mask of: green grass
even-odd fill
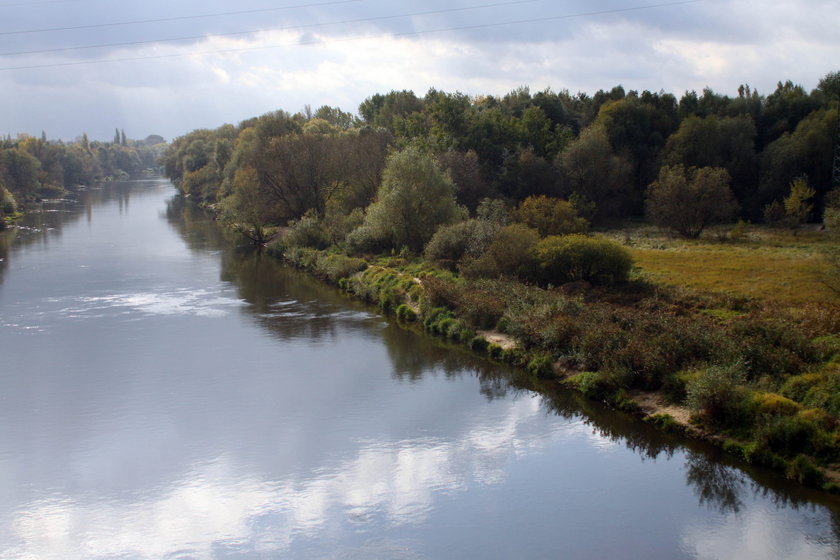
[[[649,228],[624,233],[623,241],[628,244],[639,276],[651,282],[700,292],[761,301],[777,302],[793,306],[810,303],[840,303],[840,296],[825,284],[823,251],[839,242],[824,232],[805,232],[795,235],[787,231],[750,226],[746,239],[737,242],[716,240],[714,232],[699,240],[687,240],[669,237]]]

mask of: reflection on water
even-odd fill
[[[6,278],[0,289],[0,323],[37,326],[35,330],[0,328],[3,367],[0,378],[0,558],[515,558],[834,558],[840,555],[837,500],[801,489],[765,471],[738,468],[706,446],[664,434],[613,411],[474,356],[393,324],[369,309],[245,246],[236,250],[208,217],[175,197],[163,182],[104,188],[96,202],[59,213],[65,221],[9,245]]]

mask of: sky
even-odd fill
[[[533,92],[549,89],[591,94],[620,84],[627,90],[665,91],[680,96],[686,91],[707,88],[733,97],[742,83],[766,95],[781,81],[791,80],[810,91],[826,73],[840,69],[840,4],[835,0],[430,0],[419,1],[385,0],[146,0],[139,2],[108,0],[0,0],[0,134],[45,134],[51,139],[71,140],[86,132],[93,139],[110,140],[118,127],[137,140],[156,133],[169,140],[198,128],[214,128],[279,109],[294,113],[328,104],[356,114],[359,104],[372,94],[407,89],[423,96],[430,88],[473,95],[501,95],[525,85]]]

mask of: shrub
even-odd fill
[[[510,364],[517,366],[524,366],[528,360],[525,351],[517,347],[512,347],[502,351],[501,359]]]
[[[802,407],[792,400],[783,396],[773,393],[758,392],[752,395],[755,412],[760,415],[777,416],[791,416],[797,413]]]
[[[786,216],[784,205],[779,201],[774,201],[763,208],[763,219],[765,224],[774,227],[779,227],[785,224]]]
[[[17,210],[17,204],[12,193],[1,184],[0,185],[0,217],[3,214],[14,214]]]
[[[737,318],[731,322],[728,329],[731,337],[736,342],[733,348],[735,354],[728,359],[742,362],[750,379],[755,379],[762,375],[780,376],[785,374],[798,373],[806,362],[815,361],[817,352],[809,339],[795,323],[787,318],[755,314],[750,314]]]
[[[770,418],[756,430],[756,443],[784,457],[792,457],[802,453],[813,455],[820,453],[828,446],[827,435],[814,423],[800,416],[780,416]]]
[[[309,211],[298,220],[290,222],[289,229],[284,237],[284,242],[287,246],[294,247],[309,247],[319,249],[325,249],[330,246],[330,241],[328,233],[321,223],[316,213],[312,211]]]
[[[570,382],[576,386],[587,397],[599,400],[614,401],[619,392],[624,389],[627,380],[627,376],[626,372],[616,369],[604,370],[596,372],[584,372],[570,378]]]
[[[486,352],[489,345],[487,339],[482,336],[476,336],[471,339],[469,343],[469,347],[472,351],[480,353]]]
[[[798,402],[807,407],[820,408],[835,416],[840,416],[840,367],[836,364],[828,364],[821,373],[809,373],[790,378],[781,388],[781,394]]]
[[[396,315],[399,320],[407,322],[413,322],[417,320],[417,315],[415,311],[409,306],[404,303],[398,306],[396,310]]]
[[[363,224],[349,233],[346,238],[347,250],[352,254],[371,254],[382,253],[391,247],[391,239],[387,232],[367,224]]]
[[[804,485],[814,486],[818,486],[822,484],[824,480],[824,476],[822,472],[816,465],[813,460],[803,455],[798,455],[794,460],[789,463],[785,471],[787,479],[795,480]]]
[[[364,259],[350,257],[340,254],[322,254],[316,261],[316,274],[333,282],[337,283],[340,279],[347,278],[358,272],[365,270],[369,265]]]
[[[551,358],[547,355],[539,355],[532,358],[527,365],[526,368],[529,373],[541,379],[549,379],[554,377],[554,370]]]
[[[684,431],[684,427],[677,422],[670,414],[664,413],[659,413],[648,416],[644,418],[645,422],[652,424],[667,432],[673,432],[680,433]]]
[[[424,257],[430,261],[459,262],[465,254],[478,226],[478,220],[472,219],[453,224],[441,226],[433,235],[424,250]]]
[[[522,224],[515,223],[502,228],[483,254],[477,257],[466,260],[461,268],[461,273],[468,277],[493,277],[501,275],[513,276],[517,275],[528,276],[533,268],[533,260],[529,252],[539,239],[539,233],[535,230]]]
[[[568,201],[543,195],[527,197],[519,206],[516,213],[518,220],[526,225],[539,231],[541,236],[556,235],[585,232],[588,226],[587,220],[579,216],[573,205]]]
[[[684,402],[687,396],[687,386],[701,374],[701,371],[679,371],[675,373],[667,376],[663,379],[663,391],[666,398],[671,402],[679,404]]]
[[[740,386],[746,379],[743,368],[740,364],[726,366],[712,366],[704,370],[695,378],[686,384],[687,404],[695,414],[699,415],[708,423],[713,425],[732,426],[739,424],[744,418],[745,410],[745,390]]]
[[[632,259],[628,251],[619,244],[608,239],[591,237],[576,234],[564,236],[550,236],[536,243],[532,252],[537,265],[536,279],[543,283],[556,285],[581,280],[601,284],[610,284],[627,280],[632,263]]]

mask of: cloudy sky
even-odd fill
[[[169,140],[196,128],[212,128],[278,109],[294,112],[327,104],[353,112],[368,95],[409,88],[422,96],[430,87],[469,94],[503,94],[519,86],[590,93],[622,84],[626,89],[675,92],[708,88],[734,96],[740,83],[748,83],[763,94],[771,93],[778,81],[790,79],[810,90],[827,72],[840,69],[840,4],[835,0],[415,0],[142,0],[0,0],[0,134],[45,133],[51,138],[71,139],[86,131],[92,138],[111,139],[115,128],[122,128],[131,139],[159,133]]]

